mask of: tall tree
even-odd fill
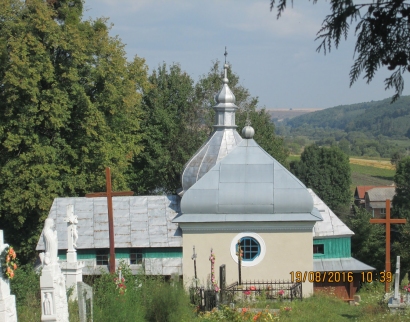
[[[410,221],[410,157],[405,157],[398,161],[396,169],[396,173],[394,177],[394,182],[396,186],[396,193],[392,200],[393,210],[393,215],[394,215],[400,218],[405,218]]]
[[[329,148],[321,147],[314,144],[307,147],[301,155],[300,161],[295,161],[291,162],[290,167],[291,171],[309,188],[310,188],[334,211],[339,214],[346,213],[350,205],[350,185],[351,181],[349,160],[348,156],[341,151],[336,145]]]
[[[410,30],[409,26],[410,16],[410,2],[402,0],[382,0],[362,2],[350,0],[330,0],[330,14],[326,16],[318,33],[317,39],[321,41],[317,51],[330,52],[332,44],[337,48],[343,38],[347,38],[350,27],[355,25],[356,44],[354,52],[356,57],[350,72],[350,86],[357,80],[363,71],[368,83],[372,80],[378,69],[383,65],[393,72],[391,76],[385,79],[386,89],[394,88],[395,92],[392,101],[396,100],[402,93],[404,86],[403,74],[410,69]],[[279,18],[286,7],[288,0],[279,0],[277,7],[277,17]],[[272,11],[275,6],[276,0],[270,0],[270,7]],[[318,0],[313,0],[314,4]]]
[[[180,176],[183,166],[206,138],[206,131],[201,122],[200,113],[195,98],[193,81],[187,73],[182,71],[178,64],[173,64],[169,68],[164,64],[154,71],[149,78],[152,88],[144,97],[144,119],[142,123],[143,132],[143,142],[145,149],[136,159],[133,166],[135,173],[133,189],[140,194],[150,194],[173,193],[181,187]]]
[[[371,214],[363,208],[359,208],[355,207],[355,216],[348,216],[346,223],[351,230],[355,233],[351,239],[351,249],[353,257],[369,265],[375,267],[379,271],[383,271],[385,268],[385,232],[384,225],[374,224],[370,224]]]
[[[0,0],[0,205],[0,226],[4,229],[8,241],[16,246],[22,257],[27,260],[32,256],[45,218],[55,197],[68,196],[78,196],[104,187],[104,166],[113,167],[113,183],[116,189],[129,187],[125,174],[131,160],[141,151],[141,136],[139,132],[142,93],[148,86],[145,62],[137,57],[131,62],[127,62],[123,45],[119,39],[110,37],[105,20],[81,21],[82,1],[78,0],[41,1]]]

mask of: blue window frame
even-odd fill
[[[260,255],[261,248],[259,243],[255,238],[249,237],[244,237],[240,239],[241,248],[243,252],[243,261],[252,261]]]

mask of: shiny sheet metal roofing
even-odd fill
[[[324,259],[313,259],[313,270],[316,272],[331,272],[329,271],[338,272],[350,272],[357,273],[365,271],[372,271],[376,269],[352,257],[346,258]]]
[[[238,107],[235,104],[235,97],[228,85],[227,71],[228,65],[224,64],[225,74],[223,80],[223,87],[215,99],[217,103],[213,108],[215,111],[215,119],[214,130],[210,137],[205,143],[193,156],[184,167],[181,178],[183,191],[179,194],[183,195],[187,190],[207,173],[215,164],[226,156],[229,152],[233,150],[242,139],[236,130],[235,119],[235,112]]]
[[[182,247],[181,230],[172,220],[180,210],[178,196],[147,196],[113,197],[115,248],[150,247]],[[107,198],[92,198],[78,197],[74,198],[55,198],[47,218],[54,218],[59,242],[59,249],[67,249],[67,223],[65,222],[67,205],[74,204],[74,215],[78,215],[78,224],[77,228],[79,236],[77,243],[78,249],[108,248],[109,244]],[[41,235],[36,250],[44,250],[43,238]]]
[[[313,233],[313,237],[316,238],[333,236],[338,237],[347,236],[351,236],[355,233],[349,229],[333,212],[313,191],[312,189],[307,189],[313,198],[314,206],[317,210],[318,209],[324,221],[318,221],[314,226]]]
[[[292,174],[258,145],[253,139],[245,139],[224,158],[219,162],[184,194],[181,203],[181,209],[182,215],[177,217],[173,222],[217,222],[227,218],[226,214],[233,214],[229,217],[229,221],[313,221],[322,220],[318,211],[314,209],[312,197],[304,185]]]

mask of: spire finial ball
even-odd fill
[[[255,133],[255,130],[249,125],[248,125],[244,127],[242,131],[242,136],[246,139],[252,139]]]

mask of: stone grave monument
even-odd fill
[[[3,275],[3,268],[1,268],[0,277],[0,322],[17,322],[16,304],[14,295],[10,295],[10,288],[9,279]],[[0,230],[0,253],[1,255],[9,245],[4,243],[3,236],[3,230]],[[4,257],[0,259],[4,262]]]
[[[396,265],[396,270],[394,276],[394,291],[393,296],[389,298],[388,306],[391,312],[394,313],[401,309],[405,309],[406,305],[405,303],[401,303],[400,284],[400,256],[397,256]]]
[[[54,220],[51,218],[47,218],[45,222],[44,228],[42,233],[45,247],[45,252],[40,254],[40,258],[42,262],[43,267],[40,279],[41,297],[41,302],[42,312],[41,321],[49,321],[68,322],[69,320],[67,299],[66,295],[65,278],[61,271],[57,256],[58,252],[58,243],[57,232],[54,228]]]
[[[84,266],[84,262],[78,262],[77,260],[76,243],[78,238],[78,234],[77,227],[78,221],[77,216],[74,216],[74,205],[67,205],[67,216],[64,221],[67,222],[67,261],[64,263],[62,263],[62,271],[66,279],[66,285],[67,289],[73,288],[70,294],[70,300],[76,300],[78,292],[77,291],[77,283],[82,281],[82,270]]]

